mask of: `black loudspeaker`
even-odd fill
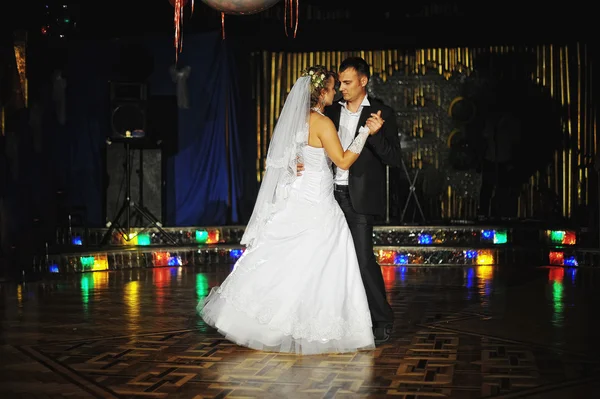
[[[163,201],[164,197],[163,164],[162,150],[142,148],[132,146],[130,151],[131,161],[131,200],[147,209],[160,221],[164,223]],[[106,146],[106,201],[105,205],[107,222],[114,220],[124,200],[126,193],[126,180],[125,169],[126,155],[125,146],[119,143],[114,143]],[[147,223],[138,214],[131,221],[133,227],[144,227]]]
[[[110,119],[112,136],[125,136],[128,131],[132,136],[137,132],[145,132],[147,127],[147,86],[145,83],[129,82],[120,82],[110,81],[110,106],[111,112]]]
[[[166,207],[166,189],[173,184],[167,180],[166,167],[166,159],[176,153],[178,148],[178,112],[176,96],[154,96],[146,97],[146,85],[139,83],[120,83],[111,85],[111,121],[114,125],[124,120],[120,126],[127,126],[131,129],[135,126],[142,126],[146,134],[144,140],[132,140],[130,154],[131,158],[131,200],[147,208],[160,222],[165,223]],[[126,159],[125,146],[120,143],[113,143],[106,146],[106,184],[105,219],[110,222],[114,219],[124,199],[126,188],[125,163]],[[142,221],[138,214],[132,222],[135,226]],[[112,134],[119,136],[119,129]],[[143,124],[138,121],[143,120]]]
[[[168,156],[176,153],[178,148],[178,115],[177,98],[173,95],[156,95],[148,96],[147,84],[132,82],[110,82],[111,136],[116,137],[123,137],[129,131],[133,137],[139,135],[135,133],[143,132],[145,137],[144,144],[145,148],[162,148]]]

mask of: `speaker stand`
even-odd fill
[[[126,181],[126,193],[124,201],[116,215],[113,221],[107,222],[108,231],[104,235],[101,241],[101,245],[107,245],[112,237],[114,230],[118,231],[126,242],[130,241],[134,238],[131,233],[131,218],[135,215],[150,222],[143,230],[153,227],[156,227],[162,233],[164,237],[174,245],[178,245],[177,241],[167,232],[163,228],[159,220],[147,209],[143,205],[135,203],[131,198],[131,153],[130,144],[132,140],[137,140],[134,138],[123,139],[125,150],[126,161],[125,165]],[[121,226],[120,219],[125,213],[125,226]]]
[[[413,177],[411,178],[409,171],[405,163],[403,158],[402,161],[402,167],[404,171],[408,181],[410,185],[409,189],[409,193],[406,199],[405,205],[401,214],[401,218],[400,219],[401,223],[404,223],[405,214],[406,214],[411,198],[414,198],[415,203],[421,216],[423,222],[425,222],[425,217],[420,202],[416,193],[416,184],[418,177],[419,173],[419,169],[417,169]]]

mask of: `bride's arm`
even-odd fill
[[[344,151],[341,145],[338,133],[332,121],[328,118],[322,118],[322,121],[316,127],[318,128],[317,135],[329,157],[336,166],[342,169],[347,170],[358,158],[370,133],[369,129],[365,127],[361,128],[360,132],[346,151]]]

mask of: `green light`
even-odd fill
[[[550,234],[550,240],[555,243],[562,243],[565,235],[565,232],[563,231],[551,231]]]
[[[496,230],[494,236],[494,244],[504,244],[508,242],[507,235],[507,231],[505,230]]]
[[[195,234],[196,242],[201,243],[206,243],[206,240],[207,242],[209,236],[207,231],[203,230],[196,230]]]
[[[208,281],[205,275],[199,272],[196,276],[196,290],[197,298],[200,299],[204,298],[208,293],[209,289]]]
[[[89,274],[83,274],[81,278],[81,283],[82,299],[84,303],[88,303],[89,299],[89,294],[91,290],[92,290],[94,286],[94,282],[93,277]]]
[[[94,287],[94,280],[92,275],[87,273],[82,275],[81,280],[81,287],[82,303],[84,314],[87,316],[89,308],[90,291],[92,291]]]
[[[137,241],[138,245],[144,246],[152,244],[151,243],[149,234],[143,233],[145,234],[139,234],[137,237]]]
[[[564,322],[564,314],[563,316],[564,308],[563,298],[564,290],[562,279],[561,281],[554,281],[552,284],[552,293],[553,301],[554,313],[552,317],[554,323],[563,324]]]
[[[93,256],[89,256],[85,257],[83,256],[79,258],[83,268],[90,268],[94,266],[94,258]]]

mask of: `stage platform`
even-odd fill
[[[458,266],[511,264],[548,265],[573,267],[593,264],[597,254],[592,256],[578,246],[578,232],[570,229],[542,226],[537,224],[495,225],[458,224],[454,225],[408,226],[375,226],[374,233],[375,254],[381,266]],[[128,238],[117,232],[112,232],[105,246],[101,244],[108,229],[98,228],[90,229],[71,227],[57,231],[56,242],[50,243],[44,251],[37,254],[34,263],[34,273],[64,273],[135,268],[216,264],[233,264],[245,250],[240,242],[245,226],[199,226],[195,227],[165,227],[164,231],[174,239],[175,244],[157,228],[132,228]]]

